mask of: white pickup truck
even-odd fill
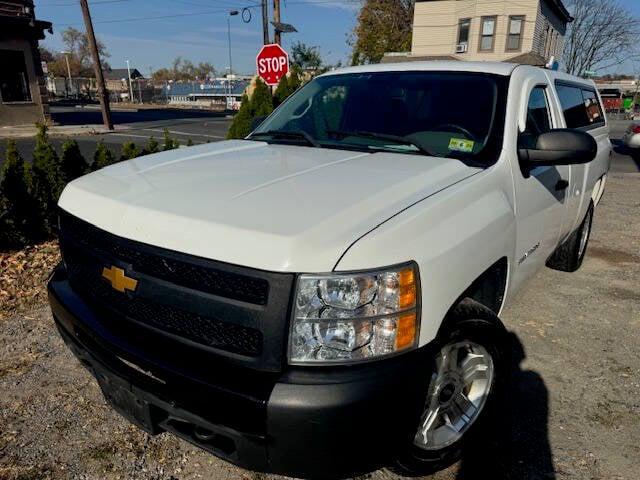
[[[151,434],[169,431],[216,455],[248,469],[305,477],[345,476],[389,465],[410,474],[430,471],[456,459],[464,446],[489,426],[507,373],[505,329],[498,317],[505,304],[536,271],[545,266],[565,271],[578,270],[585,254],[593,215],[604,189],[611,153],[607,122],[593,82],[530,66],[497,63],[431,62],[346,68],[317,77],[289,98],[245,140],[209,144],[146,156],[105,168],[70,183],[60,198],[60,243],[64,260],[49,280],[49,298],[60,333],[83,364],[95,375],[110,405]]]

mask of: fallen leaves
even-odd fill
[[[57,241],[51,241],[27,247],[19,251],[5,252],[0,253],[0,321],[18,313],[23,313],[46,299],[46,281],[50,273],[60,260],[60,256]]]

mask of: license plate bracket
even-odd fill
[[[117,381],[112,377],[108,376],[102,372],[97,375],[98,382],[107,403],[115,410],[129,421],[150,434],[154,435],[159,432],[157,425],[153,420],[152,409],[154,407],[134,392],[134,387],[127,383]]]

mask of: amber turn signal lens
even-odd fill
[[[399,350],[412,346],[415,342],[416,338],[416,323],[417,317],[415,312],[405,314],[399,317],[396,338],[396,349]]]
[[[414,307],[416,304],[416,290],[414,269],[408,268],[399,272],[399,283],[400,287],[399,304],[400,309],[406,309]]]

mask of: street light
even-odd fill
[[[69,85],[67,89],[67,97],[69,96],[69,92],[71,88],[72,84],[72,79],[69,61],[68,55],[71,53],[67,51],[61,51],[60,53],[64,55],[65,55],[66,64],[67,68],[68,74]]]
[[[129,93],[129,100],[132,104],[133,102],[133,93],[132,82],[131,77],[130,64],[129,60],[126,60],[127,67],[128,73]]]
[[[229,109],[231,102],[231,94],[232,90],[231,85],[232,66],[232,58],[231,43],[230,24],[230,20],[231,16],[237,16],[240,12],[236,10],[230,10],[227,18],[228,28],[228,43],[229,65],[229,73],[227,77],[228,89],[227,105],[227,109]]]

